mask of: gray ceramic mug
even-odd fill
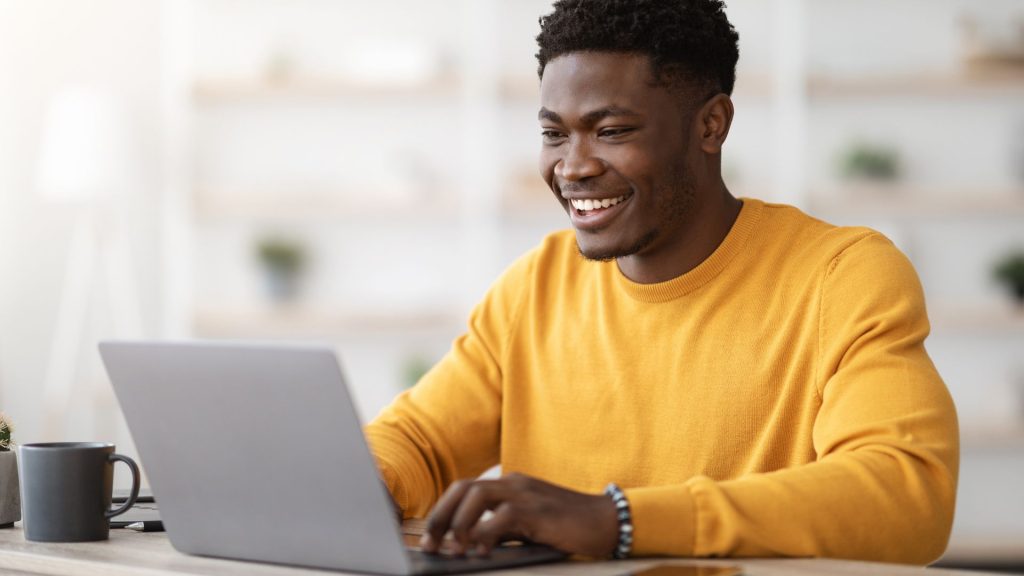
[[[103,540],[109,538],[109,519],[130,509],[137,499],[140,482],[139,468],[131,458],[114,453],[115,445],[108,443],[64,442],[19,445],[19,471],[24,535],[27,540],[45,542],[77,542]],[[113,484],[113,464],[117,461],[125,462],[131,470],[133,478],[131,492],[126,502],[115,510],[110,510]]]

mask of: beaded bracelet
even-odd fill
[[[618,522],[618,539],[616,548],[612,555],[616,559],[626,559],[630,554],[632,549],[633,535],[633,527],[631,514],[628,501],[623,491],[615,483],[611,483],[605,488],[604,493],[611,497],[616,507]]]

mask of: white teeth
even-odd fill
[[[574,208],[583,211],[588,211],[601,208],[607,208],[615,205],[625,200],[626,195],[615,198],[595,199],[571,199],[570,202]]]

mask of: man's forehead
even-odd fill
[[[665,90],[654,83],[649,60],[646,56],[632,54],[593,52],[574,52],[552,59],[546,67],[541,82],[541,102],[540,119],[556,120],[570,116],[594,120],[598,117],[640,115],[659,97],[669,97],[667,93],[658,95]]]
[[[642,83],[653,83],[655,78],[649,57],[641,54],[611,52],[580,51],[562,54],[548,62],[543,72],[541,80],[542,89],[546,84],[570,82],[586,83],[598,80],[611,84]]]

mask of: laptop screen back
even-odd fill
[[[101,342],[101,354],[159,506],[174,548],[187,553],[279,563],[398,574],[409,572],[396,519],[363,436],[361,426],[333,351],[328,348],[267,346],[221,343]]]

